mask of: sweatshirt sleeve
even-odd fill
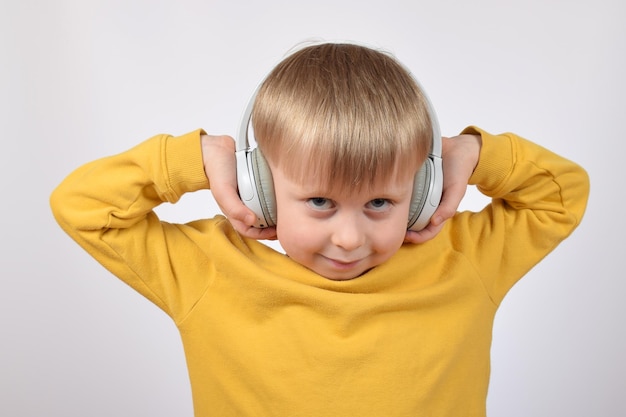
[[[189,268],[203,268],[203,263],[197,260],[207,257],[187,235],[191,232],[188,226],[170,224],[159,220],[152,209],[164,202],[175,203],[184,193],[209,188],[203,165],[200,138],[202,129],[179,137],[160,135],[153,137],[125,152],[88,163],[72,172],[52,193],[50,203],[55,218],[64,231],[105,267],[173,317],[188,310],[195,301],[194,294],[201,292],[207,283],[200,280],[180,280],[182,270],[186,275],[193,275]],[[177,258],[172,257],[173,251],[184,255]],[[184,261],[197,257],[195,263]]]
[[[590,185],[588,175],[582,167],[538,145],[511,133],[493,135],[476,127],[468,127],[462,133],[479,134],[482,138],[482,147],[479,162],[470,180],[481,192],[492,199],[490,204],[479,213],[463,212],[455,217],[452,240],[459,251],[467,255],[482,278],[486,288],[495,303],[499,304],[509,289],[526,273],[574,231],[581,221],[586,208]]]

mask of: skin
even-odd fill
[[[413,175],[406,175],[375,183],[371,189],[350,193],[343,190],[320,191],[314,183],[300,184],[291,180],[280,167],[270,163],[276,195],[277,213],[277,237],[286,253],[295,261],[321,275],[331,280],[343,280],[355,278],[389,259],[403,244],[405,236],[412,189]]]
[[[345,195],[339,192],[321,193],[315,189],[314,184],[295,184],[286,177],[279,168],[270,163],[277,200],[278,227],[259,229],[252,227],[255,216],[240,200],[237,193],[235,151],[233,137],[203,135],[201,141],[205,171],[211,185],[212,192],[220,208],[240,234],[253,239],[278,239],[288,255],[301,264],[330,279],[342,280],[355,278],[371,268],[389,259],[403,243],[419,244],[431,239],[440,231],[446,221],[454,215],[466,191],[469,179],[478,163],[482,143],[480,137],[475,135],[464,135],[442,139],[442,150],[444,177],[442,199],[428,226],[419,232],[406,230],[409,205],[411,178],[398,178],[388,184],[381,183],[362,193]]]

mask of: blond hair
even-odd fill
[[[414,174],[426,158],[432,142],[432,129],[425,98],[411,74],[389,54],[354,44],[325,43],[306,47],[290,55],[277,65],[260,87],[252,114],[252,123],[259,149],[269,162],[279,167],[293,180],[300,183],[315,181],[327,189],[358,190],[364,186],[370,186],[378,179],[388,180],[399,174],[410,172]]]

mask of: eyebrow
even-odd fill
[[[361,189],[347,189],[347,187],[338,186],[333,188],[321,187],[313,186],[309,188],[307,185],[294,183],[300,189],[296,190],[297,195],[312,197],[327,197],[335,195],[347,196],[349,197],[354,195],[365,196],[370,200],[380,198],[396,200],[402,198],[407,194],[412,192],[413,186],[412,182],[404,186],[396,186],[397,181],[389,181],[394,185],[390,187],[389,184],[377,187],[364,185]]]

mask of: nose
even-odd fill
[[[356,216],[352,215],[348,216],[341,216],[341,218],[337,218],[332,233],[331,241],[334,245],[343,249],[346,251],[352,251],[362,246],[365,242],[365,238],[366,234],[363,225]]]

